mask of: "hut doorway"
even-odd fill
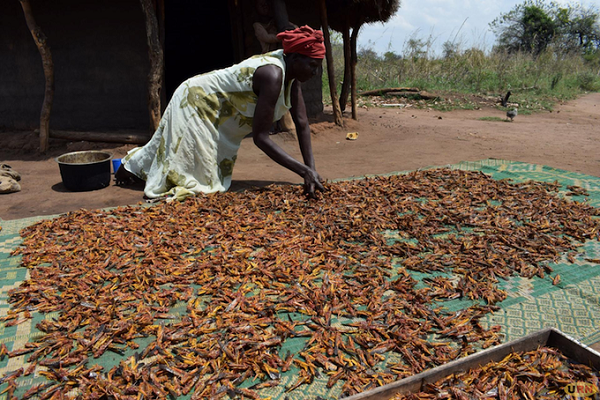
[[[234,65],[234,47],[232,39],[232,33],[230,13],[227,1],[170,0],[169,0],[164,2],[165,37],[164,41],[165,59],[165,88],[168,102],[174,91],[183,81],[198,74]]]

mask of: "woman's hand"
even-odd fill
[[[324,188],[321,182],[323,181],[319,174],[315,171],[313,169],[309,169],[307,173],[304,176],[304,189],[305,193],[308,197],[312,199],[316,199],[315,191],[324,191]]]

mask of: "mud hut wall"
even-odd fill
[[[51,117],[51,129],[91,130],[148,129],[147,78],[149,66],[143,13],[137,0],[31,0],[34,17],[48,39],[55,67],[55,92]],[[44,79],[41,58],[25,22],[22,10],[18,1],[5,1],[0,16],[0,112],[0,128],[32,129],[38,127],[41,107],[44,96]]]
[[[48,38],[55,66],[55,92],[51,120],[51,129],[89,131],[147,130],[149,122],[147,104],[147,78],[149,67],[144,18],[137,0],[30,0],[36,20]],[[0,15],[0,130],[37,128],[44,95],[44,78],[40,55],[27,28],[19,1],[6,2]],[[202,15],[203,21],[213,26],[229,19],[232,24],[232,40],[239,42],[228,48],[235,53],[232,60],[239,61],[260,51],[260,46],[254,34],[252,25],[255,20],[253,8],[254,0],[229,0],[229,16]],[[298,25],[307,24],[316,28],[320,25],[317,9],[303,0],[293,1],[287,0],[289,19]],[[315,117],[323,111],[320,75],[303,84],[303,91],[309,117]],[[167,79],[169,79],[169,65],[165,65]],[[196,68],[199,73],[204,72],[202,65]],[[239,54],[242,48],[245,54]]]

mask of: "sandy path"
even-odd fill
[[[529,115],[518,115],[514,122],[481,120],[482,116],[505,118],[504,112],[487,107],[480,110],[443,112],[405,108],[359,108],[358,121],[347,119],[345,128],[336,127],[331,121],[331,116],[327,109],[323,121],[312,123],[314,153],[319,173],[325,180],[414,169],[428,166],[453,164],[458,162],[495,158],[543,164],[600,177],[600,93],[594,93],[565,104],[557,105],[554,111]],[[64,189],[55,157],[66,152],[89,148],[106,149],[113,152],[115,158],[122,157],[131,146],[118,146],[93,143],[78,143],[54,142],[49,156],[41,157],[19,150],[19,141],[36,141],[29,135],[18,135],[5,132],[0,134],[0,162],[8,163],[22,175],[22,192],[0,196],[0,218],[6,220],[65,212],[83,208],[92,209],[139,203],[143,195],[141,187],[125,188],[114,186],[91,192],[73,193]],[[247,139],[243,142],[234,171],[232,189],[275,183],[301,183],[300,177],[277,165]],[[273,135],[274,140],[293,156],[300,159],[297,143],[291,134]],[[345,140],[346,132],[359,132],[357,141]]]

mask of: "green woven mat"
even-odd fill
[[[600,266],[584,259],[600,259],[600,242],[586,242],[573,264],[566,260],[550,265],[562,277],[560,285],[552,285],[549,279],[512,277],[499,283],[500,288],[508,292],[508,298],[499,305],[502,309],[482,319],[483,326],[501,325],[506,341],[513,340],[551,325],[585,344],[591,344],[600,340]],[[566,187],[572,185],[588,190],[589,196],[573,196],[574,201],[585,201],[596,207],[600,207],[600,178],[533,164],[501,160],[484,160],[476,162],[464,162],[446,167],[454,169],[482,171],[496,179],[508,178],[516,182],[531,180],[560,183],[562,187],[560,194],[567,193]],[[0,288],[0,316],[6,315],[8,309],[7,292],[28,278],[27,270],[20,267],[20,257],[11,257],[9,253],[22,243],[19,233],[21,229],[43,219],[55,216],[44,216],[11,221],[0,221],[0,276],[2,284]],[[295,380],[293,373],[282,377],[282,385],[262,391],[261,395],[270,396],[274,399],[297,399],[320,396],[324,398],[339,397],[341,382],[327,389],[327,378],[317,379],[302,392],[284,393],[284,387]],[[34,327],[41,319],[56,317],[49,315],[34,315],[33,319],[19,325],[6,328],[0,323],[0,343],[5,343],[9,350],[20,348],[31,339],[42,334]],[[27,365],[24,356],[4,360],[0,362],[0,377],[9,372]],[[102,357],[90,362],[108,367],[118,364],[120,359],[132,355],[127,353],[123,356],[105,353]],[[20,393],[33,384],[44,382],[46,378],[33,374],[19,379]],[[302,348],[304,342],[290,343],[286,349],[294,351],[294,347]],[[0,395],[0,400],[5,399],[7,395]]]

